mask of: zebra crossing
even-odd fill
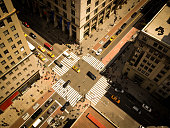
[[[52,87],[55,91],[56,92],[67,101],[69,101],[70,104],[73,108],[77,103],[82,97],[82,96],[69,85],[65,88],[63,88],[63,84],[66,82],[62,79],[59,79],[56,84],[55,83]]]
[[[104,67],[104,64],[100,61],[88,53],[86,55],[81,58],[83,59],[93,67],[97,70],[101,71]]]
[[[73,65],[77,62],[80,58],[75,55],[75,54],[71,52],[70,54],[71,58],[69,59],[68,60],[65,56],[65,58],[61,60],[61,64],[64,66],[61,68],[57,66],[57,65],[51,69],[53,70],[60,76],[64,75]]]
[[[97,82],[88,92],[86,95],[86,98],[91,101],[95,106],[98,102],[104,95],[110,87],[110,86],[107,82],[107,80],[103,75]]]

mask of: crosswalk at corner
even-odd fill
[[[86,55],[81,58],[84,60],[97,70],[101,71],[104,67],[105,65],[100,61],[88,53]]]
[[[56,92],[67,101],[69,101],[70,104],[73,108],[77,103],[82,97],[80,94],[69,85],[65,88],[63,88],[63,84],[66,82],[62,79],[59,79],[56,84],[55,83],[52,87],[55,91]]]
[[[86,98],[91,101],[95,106],[102,97],[103,97],[106,92],[107,92],[108,88],[110,88],[110,86],[107,82],[107,80],[103,75],[97,82],[88,92],[86,95]]]
[[[60,76],[64,75],[71,67],[75,65],[75,64],[80,58],[73,53],[71,52],[70,54],[71,58],[69,59],[68,60],[65,56],[65,58],[61,60],[61,64],[64,66],[61,68],[57,66],[57,65],[51,69],[53,70]]]

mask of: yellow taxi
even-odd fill
[[[78,67],[74,66],[71,68],[74,70],[78,73],[80,72],[80,69]]]
[[[110,38],[110,41],[112,41],[118,36],[114,35]]]
[[[28,34],[24,33],[24,36],[27,37],[27,35]]]
[[[47,60],[45,58],[45,57],[40,54],[38,54],[38,58],[43,61]]]
[[[45,48],[41,47],[43,46],[38,46],[38,48],[41,52],[45,52],[46,51]]]
[[[49,52],[46,54],[52,58],[56,56],[55,55],[49,51]]]
[[[119,105],[120,101],[120,97],[118,97],[113,95],[112,94],[111,99],[113,99],[113,101],[117,102]]]

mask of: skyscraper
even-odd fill
[[[133,51],[131,56],[127,62],[125,64],[123,72],[125,74],[131,79],[138,82],[140,86],[144,88],[154,95],[155,96],[160,99],[164,99],[170,96],[170,32],[170,20],[169,16],[170,8],[168,5],[164,5],[162,8],[154,17],[143,29],[137,37],[137,38],[134,44],[135,46],[134,51]]]
[[[12,104],[12,100],[17,96],[24,93],[24,91],[33,81],[39,77],[39,73],[37,70],[36,65],[34,65],[35,61],[33,54],[30,50],[23,32],[19,21],[16,14],[16,10],[13,6],[11,1],[9,0],[0,0],[0,112],[4,111],[8,106]]]

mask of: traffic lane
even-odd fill
[[[80,72],[78,73],[71,68],[69,70],[66,74],[64,74],[62,78],[65,80],[63,81],[71,80],[70,86],[74,88],[78,93],[79,91],[81,95],[82,93],[82,95],[87,93],[93,86],[98,80],[101,77],[97,71],[85,61],[81,59],[74,65],[77,66],[80,70]],[[86,75],[88,71],[90,71],[97,77],[95,78],[97,79],[93,80]]]

